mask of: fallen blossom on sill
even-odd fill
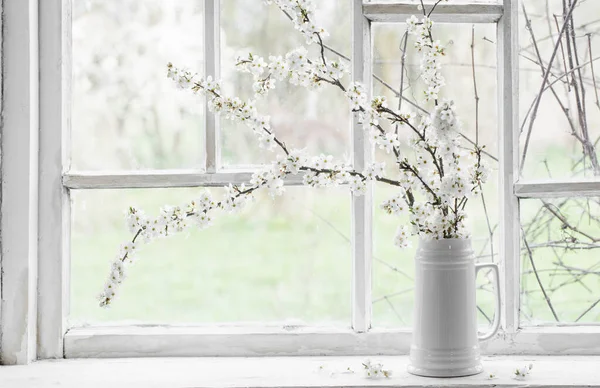
[[[514,378],[518,380],[525,380],[529,374],[530,374],[533,367],[533,364],[529,363],[531,364],[525,365],[523,366],[515,369],[514,374]]]
[[[327,374],[331,377],[334,377],[338,375],[347,374],[352,374],[356,373],[349,367],[345,369],[341,370],[333,370],[328,367],[329,366],[322,364],[324,365],[319,365],[317,372],[318,373],[323,374]]]
[[[370,379],[385,378],[389,378],[392,374],[392,370],[385,370],[382,363],[373,363],[370,359],[366,359],[362,364],[364,368],[365,377]]]

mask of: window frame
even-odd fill
[[[371,329],[372,197],[371,187],[364,196],[352,198],[352,307],[351,328],[258,326],[246,327],[232,326],[147,326],[67,328],[66,322],[69,306],[70,189],[140,188],[216,186],[247,181],[252,171],[223,169],[219,164],[219,121],[205,109],[205,172],[178,171],[107,173],[70,173],[68,164],[70,123],[71,35],[71,0],[43,0],[30,0],[4,3],[4,86],[3,91],[4,127],[28,125],[30,131],[4,131],[2,162],[2,263],[1,356],[5,363],[26,363],[36,358],[178,356],[326,355],[408,354],[412,333],[407,329],[393,330]],[[520,236],[519,199],[572,195],[591,196],[600,194],[600,181],[519,181],[518,28],[518,0],[503,0],[497,4],[468,2],[439,4],[433,20],[460,23],[497,23],[498,97],[499,193],[502,318],[500,335],[482,345],[483,354],[600,354],[600,326],[584,325],[519,327],[520,269]],[[365,3],[361,0],[352,0],[352,79],[365,84],[371,93],[372,67],[372,22],[401,22],[414,13],[415,3]],[[219,0],[205,0],[204,22],[205,74],[219,77]],[[356,114],[352,122],[352,146],[354,167],[363,168],[373,157]],[[22,215],[10,210],[24,205],[29,215],[24,223]],[[302,185],[301,176],[285,180],[286,185]],[[20,155],[10,154],[11,146],[27,146]],[[25,172],[39,176],[39,181],[19,179]],[[19,109],[16,98],[25,103],[28,109]],[[22,279],[25,272],[27,291],[17,279]],[[27,34],[12,33],[25,28]],[[6,227],[15,224],[20,229]]]
[[[37,312],[36,290],[37,286],[37,239],[38,161],[39,91],[37,45],[37,4],[33,1],[11,2],[2,3],[2,137],[1,168],[2,180],[0,240],[1,244],[0,364],[25,364],[35,359]]]

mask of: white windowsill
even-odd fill
[[[435,379],[413,376],[405,372],[408,358],[404,356],[373,357],[393,372],[392,378],[372,380],[363,377],[361,364],[365,357],[328,357],[176,358],[90,359],[41,361],[25,366],[10,366],[0,367],[0,388],[59,387],[78,388],[111,387],[126,387],[130,388],[145,387],[261,387],[416,387],[600,387],[600,356],[518,356],[484,357],[484,373],[470,377],[447,379]],[[526,381],[518,381],[512,378],[512,369],[525,363],[533,363],[533,371]],[[486,377],[492,371],[499,377],[491,380]],[[342,373],[349,366],[355,373]]]

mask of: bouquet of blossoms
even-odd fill
[[[225,186],[225,196],[216,199],[206,189],[185,205],[163,207],[158,217],[148,217],[141,209],[130,207],[127,214],[128,227],[133,236],[130,241],[122,245],[100,297],[100,306],[107,306],[112,302],[140,245],[181,232],[192,227],[204,229],[222,212],[238,212],[246,206],[257,190],[266,190],[274,197],[285,192],[284,180],[287,175],[303,174],[304,184],[318,188],[345,185],[356,196],[363,195],[371,182],[375,181],[396,187],[397,194],[380,205],[390,215],[410,214],[410,225],[400,225],[394,242],[399,248],[409,247],[411,235],[426,239],[469,238],[465,222],[465,206],[470,198],[479,193],[489,174],[481,157],[482,147],[476,145],[470,151],[460,144],[460,124],[453,101],[438,98],[445,82],[441,72],[441,60],[446,50],[433,36],[433,22],[424,10],[421,20],[414,16],[407,20],[408,33],[415,38],[415,46],[421,57],[420,76],[426,87],[422,98],[431,108],[431,114],[397,112],[388,106],[384,97],[369,97],[362,84],[345,82],[349,70],[340,59],[328,59],[323,46],[328,32],[314,23],[315,6],[311,0],[264,0],[268,4],[274,4],[290,17],[295,27],[306,39],[307,45],[318,44],[320,54],[311,59],[305,47],[300,47],[282,56],[270,56],[267,60],[251,53],[237,59],[237,70],[250,74],[253,78],[254,99],[246,101],[224,94],[218,80],[206,78],[168,63],[167,74],[179,88],[206,97],[210,110],[225,119],[244,123],[256,136],[259,146],[278,153],[274,161],[259,172],[255,173],[247,184]],[[303,150],[287,146],[270,125],[270,118],[257,110],[255,102],[275,88],[279,81],[318,91],[326,87],[336,88],[347,97],[351,111],[357,114],[372,144],[395,156],[395,169],[388,175],[383,163],[372,163],[359,172],[350,165],[325,155],[310,156]],[[411,132],[410,145],[413,151],[408,154],[401,152],[399,139],[395,131],[385,131],[384,121]]]

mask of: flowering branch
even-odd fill
[[[357,114],[372,144],[395,156],[397,169],[393,176],[386,176],[384,163],[371,163],[361,172],[344,163],[336,161],[329,155],[310,157],[301,149],[288,148],[270,126],[270,117],[259,113],[253,100],[243,101],[237,97],[224,96],[220,83],[210,77],[204,78],[168,63],[167,74],[180,88],[205,97],[210,111],[227,119],[243,123],[256,134],[260,147],[270,151],[280,150],[284,153],[263,170],[254,174],[248,185],[225,186],[225,197],[216,203],[207,190],[199,198],[181,207],[164,207],[157,219],[146,218],[141,210],[130,208],[126,219],[134,239],[123,246],[111,268],[111,273],[100,299],[101,306],[108,306],[116,295],[116,290],[125,277],[125,264],[131,264],[140,236],[144,242],[185,230],[192,220],[201,229],[209,227],[217,210],[239,211],[252,199],[254,191],[265,188],[273,197],[284,193],[284,177],[302,171],[304,184],[313,187],[347,186],[355,196],[364,195],[370,182],[378,181],[399,188],[397,195],[380,205],[389,214],[409,213],[412,230],[404,225],[399,226],[394,242],[399,248],[410,246],[409,236],[416,235],[426,239],[465,238],[469,236],[465,223],[466,216],[464,209],[469,197],[477,194],[489,175],[481,157],[482,147],[477,146],[469,153],[464,152],[460,144],[460,124],[452,101],[439,101],[439,93],[445,82],[438,59],[446,53],[444,47],[432,38],[431,12],[419,20],[414,16],[407,21],[409,35],[416,36],[415,46],[421,56],[421,78],[428,87],[424,92],[425,102],[433,101],[435,105],[431,115],[396,112],[388,107],[385,97],[369,97],[363,85],[354,82],[346,86],[341,82],[348,70],[341,60],[330,60],[326,57],[324,41],[328,32],[313,23],[315,7],[311,0],[265,0],[267,4],[274,3],[291,19],[296,29],[304,35],[308,44],[317,44],[320,48],[320,58],[310,60],[307,48],[299,47],[282,56],[270,56],[268,61],[251,53],[237,60],[236,69],[253,75],[255,98],[262,98],[281,81],[318,91],[326,85],[339,89],[348,99],[350,111]],[[416,158],[414,163],[400,153],[400,143],[397,133],[384,131],[381,121],[409,128],[413,136],[411,142]]]

